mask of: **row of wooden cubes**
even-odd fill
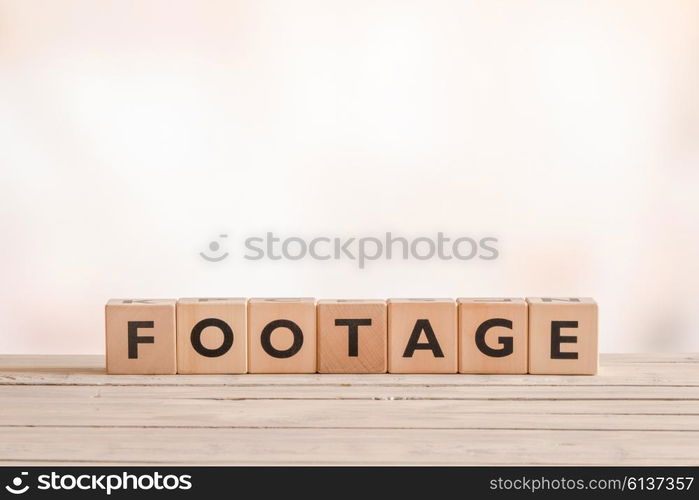
[[[590,298],[541,298],[389,299],[385,300],[319,300],[308,298],[247,299],[242,298],[114,299],[106,304],[106,338],[107,372],[113,374],[176,374],[298,373],[446,373],[505,374],[596,374],[598,365],[597,304]]]

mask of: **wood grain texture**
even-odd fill
[[[246,298],[184,298],[177,301],[177,348],[178,374],[240,374],[247,372],[247,351]],[[192,342],[198,342],[203,354],[196,350]],[[227,346],[227,351],[222,353],[215,352],[218,349],[224,350]],[[230,337],[226,344],[226,335]],[[202,329],[201,325],[209,325]]]
[[[176,348],[176,330],[175,311],[176,299],[111,299],[105,306],[106,363],[107,371],[111,374],[175,374],[177,369]]]
[[[315,373],[317,368],[316,306],[314,298],[253,298],[248,301],[248,372],[253,373]]]
[[[459,337],[459,373],[494,374],[526,374],[528,370],[528,325],[527,304],[525,300],[520,298],[494,298],[490,299],[474,298],[457,298]],[[484,331],[481,340],[485,346],[479,346],[478,339],[481,327]],[[484,348],[494,350],[493,354],[484,352]]]
[[[451,299],[388,299],[388,372],[395,374],[452,374],[457,372],[458,364],[457,339],[457,314],[455,301]]]
[[[598,370],[598,306],[592,298],[551,298],[529,297],[527,301],[529,308],[529,374],[568,374],[595,375]]]
[[[697,442],[696,434],[672,431],[666,432],[550,430],[418,429],[289,429],[285,428],[257,429],[232,428],[216,429],[196,427],[182,428],[0,428],[0,465],[34,464],[82,464],[203,465],[207,464],[276,465],[411,465],[416,464],[447,465],[594,465],[598,464],[619,465],[697,465]]]
[[[323,374],[336,373],[385,373],[387,369],[387,308],[384,300],[319,300],[317,307],[318,372]],[[347,322],[360,321],[361,325],[357,323],[352,324]]]
[[[697,465],[699,461],[699,354],[676,355],[601,355],[599,375],[594,377],[505,375],[186,375],[176,376],[106,375],[103,356],[0,356],[0,464],[410,464]]]

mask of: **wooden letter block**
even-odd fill
[[[528,369],[528,325],[527,304],[525,300],[520,298],[494,298],[490,299],[470,298],[461,298],[457,300],[459,325],[459,373],[494,374],[526,374]]]
[[[316,373],[316,313],[315,300],[311,298],[271,298],[269,299],[250,299],[248,303],[248,373]]]
[[[242,298],[182,298],[177,303],[177,351],[178,373],[185,374],[238,374],[247,372],[247,339],[246,316],[246,300]]]
[[[106,331],[106,356],[107,374],[175,374],[177,369],[175,335],[175,299],[111,299],[105,307]]]
[[[388,299],[388,369],[390,373],[457,373],[457,315],[455,302],[450,299]]]
[[[598,307],[592,298],[526,298],[529,305],[529,374],[596,374],[598,369]]]
[[[385,373],[387,368],[387,313],[385,300],[320,300],[317,307],[318,369],[319,373]]]

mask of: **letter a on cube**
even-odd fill
[[[389,299],[388,304],[388,372],[393,373],[457,373],[457,315],[455,302],[450,299]]]

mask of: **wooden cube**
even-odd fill
[[[388,304],[388,372],[393,373],[457,373],[457,314],[455,301],[449,299],[389,299]]]
[[[248,303],[248,373],[316,373],[316,313],[315,300],[311,298],[262,298],[260,299],[250,299]]]
[[[526,374],[528,369],[528,326],[527,303],[523,298],[461,298],[457,300],[459,331],[459,373],[494,374]]]
[[[113,299],[108,301],[105,309],[106,331],[106,365],[108,374],[175,374],[177,366],[176,354],[175,299]]]
[[[318,364],[318,373],[385,373],[387,369],[387,312],[385,300],[320,300],[317,306]]]
[[[178,374],[238,374],[247,372],[247,357],[246,298],[182,298],[177,303],[177,350]]]
[[[529,374],[596,374],[598,369],[598,306],[592,298],[527,298],[529,309]]]

